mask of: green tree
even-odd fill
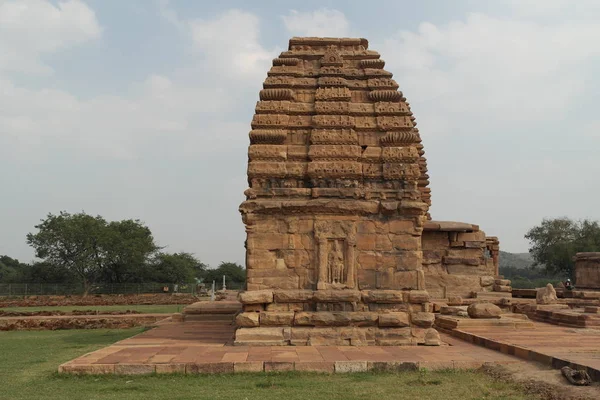
[[[152,261],[148,276],[149,280],[156,282],[173,283],[190,283],[194,282],[199,273],[203,272],[207,267],[189,253],[182,252],[173,254],[163,253],[158,253]]]
[[[565,217],[552,219],[544,219],[541,224],[530,229],[524,237],[530,241],[529,251],[534,260],[534,266],[543,266],[549,274],[557,274],[574,278],[574,263],[573,258],[577,252],[589,252],[600,251],[600,224],[596,221],[585,220],[581,221],[574,221]]]
[[[20,271],[20,265],[19,261],[10,257],[6,256],[0,256],[0,283],[8,283],[17,282]]]
[[[124,276],[138,274],[145,265],[150,255],[158,249],[154,242],[150,230],[137,220],[129,220],[108,223],[105,219],[100,216],[94,217],[84,213],[71,214],[61,211],[59,215],[50,214],[36,226],[39,232],[27,234],[27,242],[34,248],[37,257],[53,265],[66,270],[77,277],[84,287],[84,295],[87,295],[93,284],[99,281],[112,281],[125,280]]]
[[[214,280],[215,280],[217,284],[221,284],[223,275],[225,274],[227,282],[231,282],[237,284],[241,284],[245,282],[246,278],[246,272],[244,268],[240,265],[236,263],[230,262],[221,262],[216,269],[207,269],[204,275],[205,282],[209,284]]]
[[[102,272],[102,282],[118,283],[129,282],[140,282],[147,273],[146,269],[152,266],[148,262],[150,256],[160,249],[155,243],[150,229],[137,220],[130,220],[115,221],[108,223],[103,230],[103,234],[99,237],[99,242],[102,253],[104,265]]]

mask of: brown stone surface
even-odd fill
[[[254,304],[273,303],[273,291],[269,290],[260,290],[258,291],[248,291],[240,293],[239,298],[240,302],[244,304]]]
[[[259,313],[253,312],[243,312],[245,313],[240,313],[236,318],[236,322],[237,326],[244,327],[256,327],[260,325],[259,320]]]
[[[581,288],[600,289],[600,252],[589,252],[587,253],[577,253],[575,257],[575,283],[576,287]]]
[[[410,320],[408,312],[391,312],[389,313],[383,313],[379,315],[379,327],[406,327],[410,325]]]
[[[426,331],[424,338],[424,344],[428,346],[440,346],[442,343],[440,336],[437,330],[431,328]]]
[[[468,306],[467,311],[469,317],[478,319],[489,318],[499,318],[501,313],[501,309],[497,306],[491,303],[475,303]]]
[[[551,283],[548,283],[546,287],[544,288],[537,289],[536,298],[536,304],[554,304],[558,302],[558,298],[556,292],[556,291]]]
[[[435,320],[435,316],[433,313],[427,312],[415,312],[410,315],[411,322],[417,326],[419,327],[428,328],[432,326]]]

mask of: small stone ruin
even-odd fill
[[[591,289],[596,290],[600,289],[600,252],[584,252],[582,253],[577,253],[575,257],[575,284],[578,289]]]
[[[429,212],[431,197],[424,147],[411,107],[377,52],[369,49],[367,39],[340,38],[291,38],[288,49],[275,59],[261,90],[251,125],[246,200],[239,206],[247,233],[246,248],[247,290],[239,295],[244,311],[238,315],[235,345],[396,345],[439,344],[430,328],[434,322],[432,298],[472,297],[478,293],[510,294],[510,282],[498,278],[499,239],[488,237],[474,224],[431,220]]]

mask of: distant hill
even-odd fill
[[[500,268],[505,268],[510,267],[518,269],[526,269],[531,267],[533,263],[533,259],[529,253],[512,253],[500,251],[499,260],[499,264]]]

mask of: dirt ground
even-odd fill
[[[521,386],[529,393],[545,400],[596,400],[600,399],[600,383],[596,382],[589,386],[577,386],[571,385],[561,373],[561,371],[535,363],[526,362],[512,364],[488,366],[482,367],[484,372],[499,379],[511,381]]]

